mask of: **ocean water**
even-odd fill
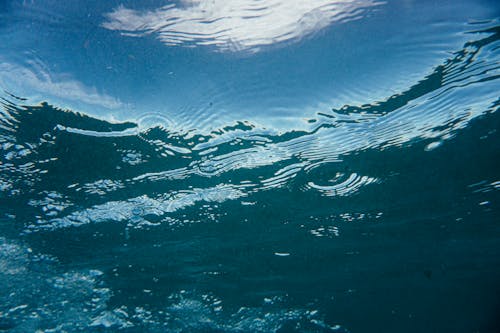
[[[497,1],[449,0],[258,0],[102,1],[2,0],[0,10],[0,331],[15,332],[500,332],[500,300],[500,6]]]

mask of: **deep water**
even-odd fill
[[[246,32],[247,11],[237,26],[225,25],[226,11],[235,17],[243,2],[233,0],[220,7],[218,3],[176,1],[162,7],[155,1],[147,2],[145,10],[132,3],[62,5],[50,2],[0,3],[0,36],[5,39],[0,49],[0,179],[0,331],[23,332],[500,332],[500,132],[500,42],[499,5],[486,1],[401,3],[362,1],[317,1],[317,8],[298,0],[284,7],[279,0],[255,1],[248,11],[266,20]],[[297,29],[294,8],[306,8]],[[206,11],[221,14],[217,21],[204,18]],[[401,24],[400,33],[393,34],[393,24]],[[32,31],[44,42],[33,43]],[[365,41],[364,28],[373,32]],[[268,36],[267,30],[281,33]]]

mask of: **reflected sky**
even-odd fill
[[[115,121],[140,121],[146,114],[178,128],[206,131],[245,119],[257,125],[282,131],[308,127],[305,119],[344,105],[372,104],[404,91],[424,78],[472,38],[469,32],[480,29],[498,16],[498,8],[491,2],[472,0],[458,3],[450,1],[385,1],[351,0],[342,2],[327,0],[308,1],[294,0],[229,1],[121,2],[77,1],[66,3],[47,1],[8,2],[1,8],[0,87],[29,99],[33,103],[44,100],[94,116]]]
[[[0,0],[0,283],[0,329],[14,332],[108,330],[255,332],[300,331],[406,331],[478,331],[495,318],[499,251],[496,206],[500,181],[495,161],[499,159],[500,23],[498,0],[336,1],[318,0],[204,1]],[[373,300],[386,299],[374,312]],[[367,318],[360,325],[358,312]],[[456,322],[457,313],[468,314]]]
[[[53,73],[43,68],[43,64],[38,64],[33,61],[28,61],[28,66],[21,66],[14,63],[4,62],[0,63],[0,70],[4,79],[7,82],[6,87],[9,83],[21,86],[26,89],[30,89],[63,99],[87,104],[93,106],[99,106],[109,109],[116,109],[125,106],[119,100],[103,93],[99,93],[95,87],[86,86],[69,75]]]
[[[328,26],[334,22],[351,20],[361,18],[363,10],[384,3],[370,0],[350,0],[346,1],[330,0],[317,0],[313,1],[297,0],[255,0],[251,1],[243,0],[217,0],[213,1],[185,0],[178,6],[172,4],[153,10],[137,11],[120,6],[110,13],[105,15],[107,19],[102,26],[107,29],[122,31],[124,35],[133,36],[142,36],[153,33],[166,45],[182,45],[213,46],[224,51],[238,51],[249,50],[255,52],[259,51],[262,47],[278,44],[288,41],[296,41]]]

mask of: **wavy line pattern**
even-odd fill
[[[40,106],[20,106],[6,98],[2,99],[0,146],[3,152],[0,167],[0,190],[11,198],[30,196],[32,202],[44,203],[31,206],[42,211],[24,227],[27,232],[77,226],[108,221],[134,221],[136,226],[172,220],[171,213],[241,199],[251,203],[259,192],[284,191],[291,187],[333,198],[348,197],[362,192],[363,188],[383,181],[379,176],[340,171],[346,157],[372,150],[382,150],[393,147],[402,147],[424,140],[432,141],[424,149],[432,152],[479,116],[498,110],[500,85],[498,79],[500,68],[498,57],[500,28],[496,27],[471,33],[480,38],[469,43],[410,91],[388,97],[386,101],[358,107],[350,106],[317,115],[314,128],[310,132],[296,131],[277,133],[244,121],[203,135],[195,131],[177,132],[161,127],[142,128],[134,124],[114,124],[56,109],[45,104]],[[91,174],[84,179],[77,172],[72,179],[53,181],[59,167],[69,168],[73,166],[87,169]],[[81,201],[83,195],[90,206],[77,209],[67,202]],[[85,157],[90,152],[93,159],[107,161],[100,166]],[[84,151],[71,151],[78,147],[86,147]],[[38,123],[37,128],[29,127],[34,122]],[[75,141],[83,144],[67,146]]]
[[[383,4],[383,2],[368,0],[353,0],[343,1],[321,0],[308,1],[300,0],[256,0],[248,1],[236,0],[218,1],[183,1],[180,6],[170,5],[150,11],[141,11],[129,9],[122,6],[118,7],[106,15],[106,20],[102,25],[105,29],[121,31],[124,35],[138,37],[154,33],[165,45],[187,45],[212,46],[223,51],[235,51],[250,50],[255,52],[264,47],[289,41],[298,40],[315,32],[335,22],[342,22],[362,18],[364,10]]]

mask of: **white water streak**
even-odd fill
[[[169,5],[153,10],[137,11],[120,6],[106,15],[107,20],[101,25],[107,29],[120,31],[129,36],[142,36],[154,33],[164,43],[168,45],[211,45],[222,51],[239,51],[244,50],[259,51],[261,47],[283,42],[298,40],[314,33],[336,22],[356,19],[360,17],[362,10],[382,4],[382,2],[370,0],[348,0],[344,1],[332,0],[216,0],[211,1],[195,0],[188,1],[184,0],[182,6]]]

